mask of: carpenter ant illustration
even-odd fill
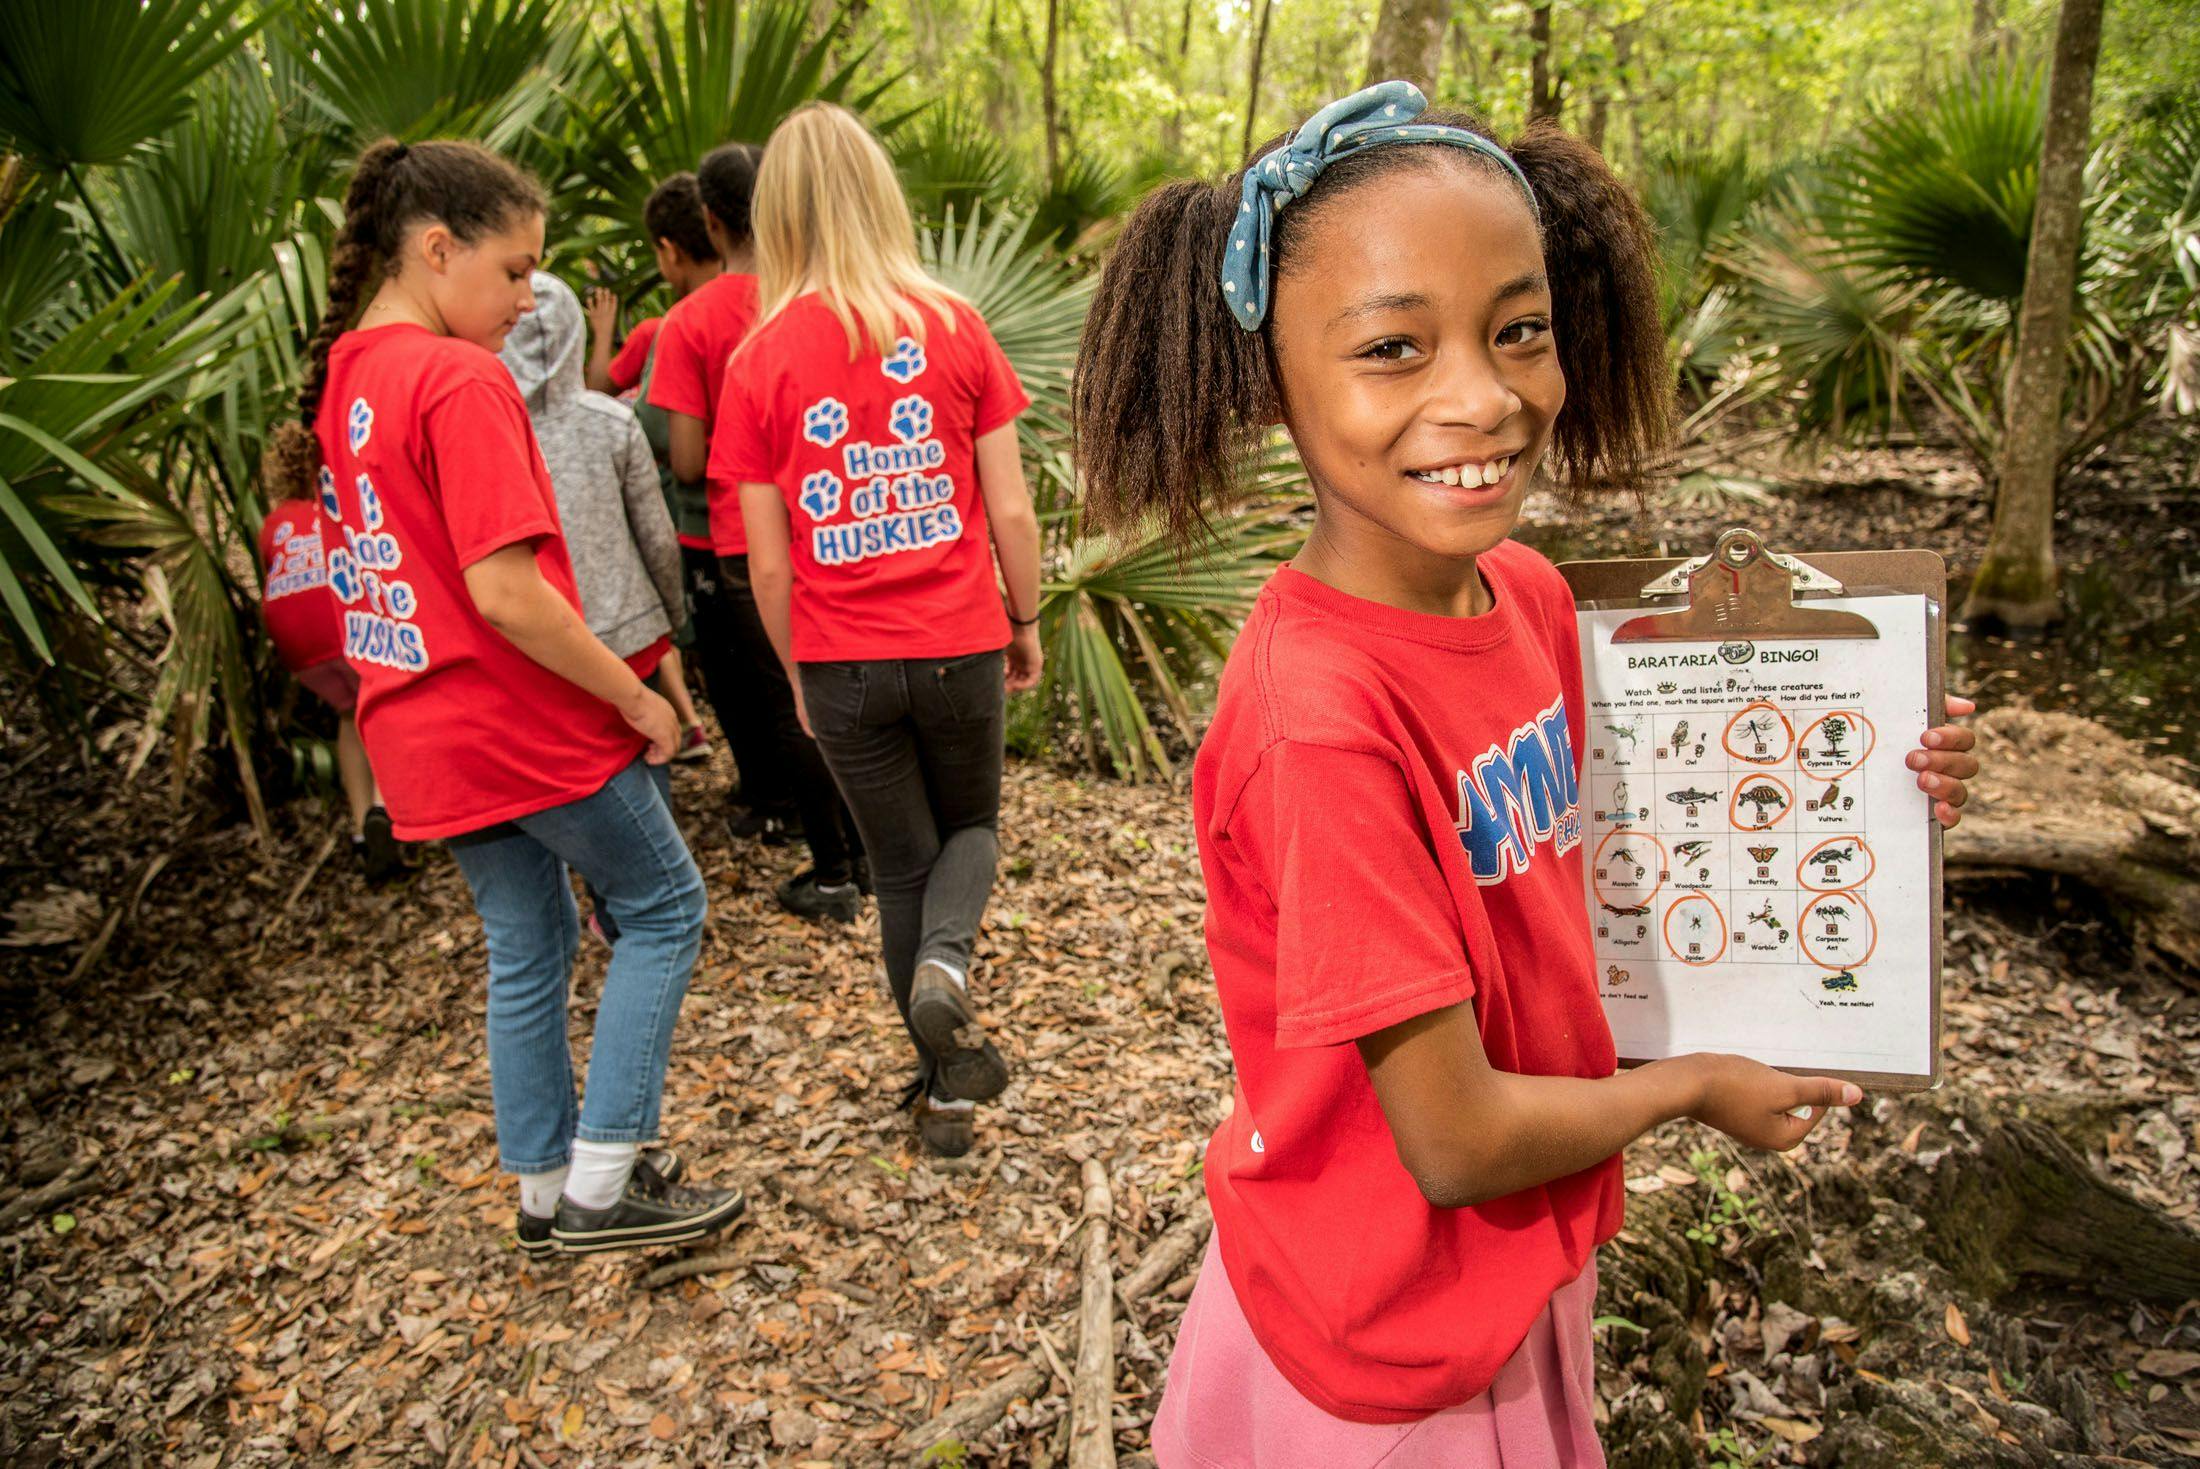
[[[1705,839],[1678,844],[1674,849],[1673,856],[1682,864],[1696,863],[1706,856],[1713,844]],[[1709,870],[1708,865],[1698,867],[1698,880],[1708,880]]]
[[[1845,918],[1850,916],[1850,911],[1843,905],[1836,903],[1823,903],[1817,906],[1819,913],[1830,918],[1836,917]]]
[[[1701,805],[1717,801],[1720,793],[1690,787],[1668,793],[1668,800],[1683,807],[1685,817],[1695,818]]]
[[[1738,801],[1751,807],[1755,813],[1756,825],[1766,826],[1768,809],[1784,810],[1790,803],[1778,787],[1767,782],[1741,790],[1736,797]]]
[[[1635,746],[1639,739],[1640,719],[1636,718],[1617,722],[1606,722],[1605,727],[1621,745],[1616,757],[1624,762],[1632,760]]]
[[[1837,973],[1822,978],[1822,985],[1825,990],[1837,992],[1855,992],[1858,988],[1857,976],[1851,970],[1843,970]]]
[[[1767,927],[1773,935],[1776,943],[1785,942],[1788,936],[1786,927],[1773,912],[1769,898],[1761,909],[1749,915],[1746,921],[1751,924],[1761,924]]]
[[[1848,811],[1854,807],[1854,797],[1840,796],[1840,784],[1838,780],[1828,784],[1823,794],[1806,802],[1806,811],[1829,811],[1833,809],[1838,798],[1841,811]]]

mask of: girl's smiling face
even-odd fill
[[[1567,393],[1552,332],[1552,305],[1536,223],[1516,184],[1440,147],[1422,145],[1429,161],[1383,172],[1329,201],[1303,223],[1274,288],[1270,338],[1287,429],[1317,489],[1323,549],[1363,563],[1372,555],[1413,583],[1439,582],[1508,536]]]

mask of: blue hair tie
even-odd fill
[[[1304,196],[1325,167],[1339,158],[1370,147],[1399,143],[1436,143],[1465,148],[1494,160],[1510,175],[1539,219],[1533,188],[1514,160],[1494,141],[1462,128],[1413,122],[1427,107],[1423,94],[1410,82],[1394,80],[1380,83],[1326,105],[1297,130],[1289,142],[1256,161],[1243,174],[1240,211],[1227,239],[1220,280],[1231,315],[1244,330],[1258,330],[1267,316],[1271,281],[1270,240],[1274,216],[1288,202]]]

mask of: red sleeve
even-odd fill
[[[650,346],[662,322],[662,317],[652,317],[638,323],[611,361],[609,371],[614,390],[624,392],[638,383],[647,362]]]
[[[1340,1045],[1469,998],[1476,990],[1465,944],[1433,843],[1453,836],[1431,835],[1398,764],[1379,754],[1285,741],[1270,750],[1232,818],[1231,835],[1264,870],[1276,907],[1276,1042],[1282,1048]]]
[[[690,313],[669,313],[658,333],[656,358],[649,391],[649,403],[668,412],[678,412],[703,422],[710,422],[706,375],[701,345]]]
[[[515,389],[477,381],[461,384],[432,405],[423,417],[423,437],[442,514],[461,570],[505,547],[560,532],[553,505],[538,474],[538,453],[530,423]]]
[[[773,429],[766,416],[758,384],[762,379],[757,354],[744,350],[725,376],[712,428],[707,473],[710,484],[736,488],[742,482],[761,483],[776,481],[778,457]]]
[[[1013,367],[985,324],[972,313],[963,329],[976,331],[980,360],[976,422],[976,435],[983,436],[1012,421],[1028,407],[1031,401]]]

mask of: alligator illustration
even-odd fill
[[[1700,806],[1715,802],[1719,796],[1720,792],[1703,790],[1693,787],[1689,787],[1668,793],[1667,800],[1683,807],[1685,816],[1692,818],[1696,816]]]
[[[1617,916],[1628,917],[1636,917],[1648,914],[1649,908],[1647,904],[1634,906],[1618,906],[1605,902],[1600,902],[1600,906],[1606,911]]]
[[[1853,971],[1844,970],[1834,974],[1826,976],[1822,979],[1822,986],[1826,991],[1851,992],[1858,990],[1858,981]]]
[[[1767,809],[1785,809],[1789,803],[1787,798],[1775,784],[1763,782],[1739,791],[1736,798],[1740,803],[1752,806],[1758,826],[1767,824]]]

